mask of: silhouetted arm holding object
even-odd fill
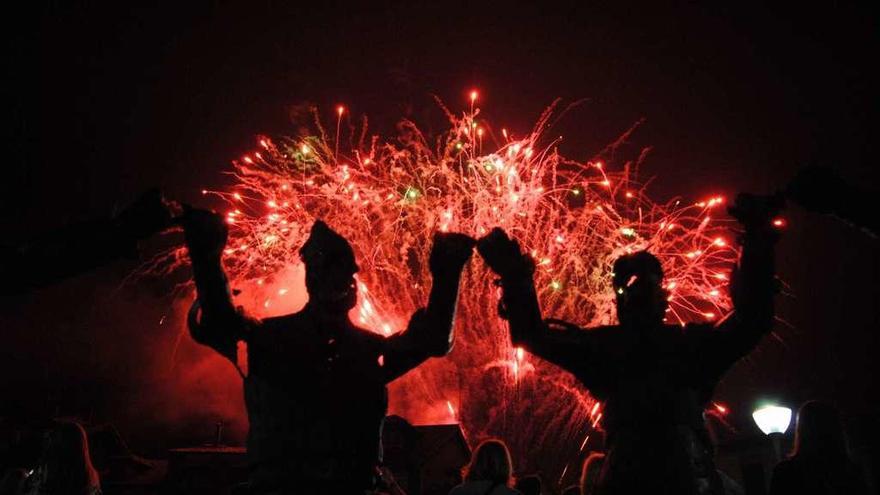
[[[730,292],[734,311],[716,326],[713,332],[712,358],[717,360],[720,365],[725,366],[745,355],[758,344],[761,338],[772,330],[774,315],[774,298],[778,288],[775,274],[774,249],[779,237],[779,226],[774,224],[774,219],[784,205],[781,197],[768,197],[740,194],[729,211],[740,223],[744,229],[740,236],[741,254],[737,266],[731,271]]]
[[[534,262],[528,255],[523,254],[517,241],[510,239],[503,230],[497,228],[478,242],[478,251],[492,270],[501,277],[502,297],[499,308],[502,317],[508,319],[512,343],[534,354],[569,371],[575,371],[587,363],[586,333],[574,325],[558,320],[543,320],[533,278]]]
[[[427,308],[418,309],[413,315],[405,332],[391,337],[387,341],[384,367],[386,371],[386,381],[390,382],[418,365],[430,357],[440,357],[445,355],[452,349],[454,338],[453,328],[462,270],[472,254],[475,241],[466,235],[451,233],[439,233],[435,235],[429,263],[433,281]]]
[[[197,291],[197,299],[190,311],[188,325],[193,339],[200,343],[211,347],[232,361],[236,362],[238,340],[244,340],[248,321],[233,305],[227,279],[221,264],[221,256],[226,243],[228,232],[223,218],[215,213],[187,207],[179,221],[183,226],[187,245],[192,264],[193,275]]]

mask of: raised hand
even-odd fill
[[[477,241],[477,249],[481,256],[493,271],[503,278],[522,276],[531,276],[534,270],[534,264],[530,257],[522,253],[518,242],[509,238],[504,230],[496,227],[487,235]]]
[[[468,261],[472,255],[476,240],[471,237],[464,234],[456,233],[437,233],[434,237],[432,250],[430,254],[429,263],[430,270],[434,275],[448,271],[460,271]]]
[[[741,193],[736,196],[734,204],[729,207],[728,211],[744,228],[747,234],[767,234],[774,238],[778,237],[778,230],[773,224],[774,219],[783,209],[785,205],[784,197],[780,194],[768,196]]]
[[[178,219],[184,230],[186,244],[189,250],[190,257],[194,259],[214,258],[219,259],[226,244],[228,233],[227,226],[222,216],[211,211],[193,208],[185,204],[183,213]]]

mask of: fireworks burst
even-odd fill
[[[559,155],[554,141],[543,136],[554,106],[544,112],[532,133],[518,138],[503,128],[499,134],[481,117],[473,91],[469,110],[457,116],[445,109],[450,125],[447,133],[429,139],[411,121],[401,121],[397,138],[386,142],[367,135],[366,125],[351,141],[355,144],[340,150],[340,124],[345,108],[337,107],[336,135],[329,136],[317,117],[303,136],[275,139],[260,137],[255,151],[233,162],[236,185],[227,191],[202,191],[223,198],[231,234],[223,260],[233,287],[241,291],[235,302],[257,317],[294,312],[305,303],[302,265],[297,253],[315,219],[322,219],[352,243],[362,270],[358,273],[359,304],[352,310],[351,319],[368,330],[388,335],[404,328],[410,314],[427,301],[430,279],[427,261],[434,232],[455,231],[479,237],[500,225],[536,259],[535,283],[545,314],[587,326],[613,323],[614,296],[610,287],[612,261],[622,254],[647,248],[662,260],[671,301],[666,321],[677,323],[715,319],[729,308],[725,276],[736,254],[721,224],[711,217],[725,200],[716,196],[697,203],[653,203],[630,172],[632,163],[576,162]],[[591,432],[600,425],[601,407],[569,375],[511,346],[505,323],[497,317],[498,291],[486,266],[476,257],[465,270],[456,323],[456,345],[449,357],[429,361],[391,385],[391,411],[417,423],[460,423],[472,441],[488,434],[506,439],[521,468],[542,471],[555,478],[584,448]]]

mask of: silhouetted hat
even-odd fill
[[[307,266],[318,267],[334,264],[348,265],[353,273],[358,270],[353,250],[349,242],[321,220],[317,220],[313,225],[309,237],[300,250],[300,255],[303,261]]]

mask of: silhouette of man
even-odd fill
[[[730,288],[735,311],[719,323],[689,324],[683,327],[663,324],[668,296],[662,285],[663,273],[659,260],[645,251],[623,256],[614,262],[613,279],[619,324],[585,330],[563,321],[542,319],[532,276],[535,264],[500,228],[478,241],[478,250],[492,269],[500,275],[503,294],[500,308],[508,319],[513,343],[574,374],[597,399],[605,402],[603,425],[607,433],[607,457],[601,472],[597,494],[645,493],[721,494],[721,485],[712,462],[712,448],[705,430],[702,413],[719,379],[732,364],[749,352],[772,327],[773,318],[773,297],[776,291],[773,250],[778,234],[770,219],[782,207],[776,199],[741,194],[729,212],[743,225],[741,257],[733,272]]]
[[[387,338],[354,326],[347,314],[356,304],[357,294],[354,276],[358,269],[350,243],[319,220],[299,252],[305,265],[309,301],[301,312],[257,321],[245,317],[233,306],[220,260],[227,234],[223,218],[208,211],[188,209],[182,219],[199,299],[189,317],[192,337],[235,362],[237,342],[247,342],[249,371],[243,382],[250,427],[247,444],[251,467],[250,484],[253,493],[360,493],[373,487],[380,455],[381,426],[387,409],[387,384],[433,356],[442,357],[452,348],[452,330],[461,272],[471,255],[476,241],[462,234],[436,234],[429,262],[433,280],[428,306],[414,313],[405,332]]]

